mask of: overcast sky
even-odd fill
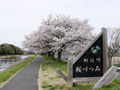
[[[26,35],[37,29],[40,24],[42,19],[45,19],[48,15],[53,14],[53,15],[60,14],[69,15],[73,17],[77,17],[82,20],[86,18],[89,20],[89,24],[94,27],[94,32],[98,34],[101,30],[102,26],[103,27],[109,28],[120,27],[120,0],[0,0],[0,44],[3,43],[8,43],[13,44],[17,46],[22,47],[22,45],[21,43],[24,39],[24,35]]]

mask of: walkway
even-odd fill
[[[40,66],[40,63],[45,60],[40,56],[38,55],[32,62],[25,67],[13,78],[3,87],[0,89],[1,90],[38,90],[38,74]]]

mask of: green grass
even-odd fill
[[[16,59],[18,57],[22,55],[2,55],[0,58],[3,59]]]
[[[30,62],[36,57],[36,56],[36,55],[29,58],[17,65],[13,67],[12,67],[6,71],[2,72],[0,75],[0,83],[1,83],[7,80],[12,76],[15,74],[25,66]]]
[[[46,85],[42,85],[42,88],[49,88],[49,90],[57,90],[57,86],[50,85],[44,84]]]
[[[46,70],[47,68],[52,67],[53,69],[57,69],[58,68],[62,71],[66,72],[67,74],[67,62],[66,62],[62,60],[61,62],[43,62],[42,65],[46,67],[42,67],[42,70]],[[47,56],[42,55],[43,58],[47,61],[55,61],[53,59]]]
[[[46,84],[41,87],[44,88],[52,87],[52,85],[48,85]]]
[[[110,85],[103,86],[102,88],[93,89],[92,86],[93,88],[93,84],[89,83],[90,82],[83,84],[85,83],[75,83],[72,88],[67,88],[65,84],[61,85],[50,85],[46,83],[48,82],[44,83],[43,82],[43,87],[48,88],[45,90],[120,90],[120,80],[119,79],[115,79]],[[42,70],[46,70],[50,68],[51,67],[54,69],[58,68],[62,71],[66,72],[67,75],[67,62],[63,61],[61,62],[43,62],[42,65]],[[47,56],[41,56],[47,61],[54,61],[54,60]],[[54,77],[48,78],[54,80],[55,78],[59,78],[59,76]],[[61,76],[60,78],[62,79]]]
[[[54,60],[52,58],[45,55],[41,55],[46,61],[56,61],[56,59]]]

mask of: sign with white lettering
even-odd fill
[[[66,75],[64,74],[59,70],[57,69],[55,70],[66,82],[67,80],[67,83],[68,87],[72,87],[73,85],[73,83],[78,82],[94,82],[99,80],[100,78],[101,77],[106,73],[107,69],[107,30],[104,28],[102,28],[102,32],[87,46],[85,50],[80,53],[75,59],[75,60],[70,59],[69,58],[67,67],[68,71],[67,69],[68,73],[68,76],[64,76]]]
[[[84,53],[73,65],[73,78],[84,77],[101,77],[103,74],[103,35],[101,34],[97,40],[87,49]]]

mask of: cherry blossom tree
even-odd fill
[[[39,25],[39,30],[35,33],[33,33],[27,36],[26,39],[28,41],[24,41],[24,46],[26,42],[27,43],[30,45],[26,47],[28,47],[31,48],[35,50],[35,49],[43,51],[52,53],[54,55],[55,52],[58,52],[58,62],[62,61],[61,60],[61,55],[63,51],[63,50],[67,49],[68,50],[72,49],[71,50],[76,47],[78,51],[79,50],[82,50],[85,45],[92,40],[92,33],[91,33],[93,29],[90,25],[89,23],[88,25],[88,21],[87,19],[81,20],[77,18],[72,18],[69,16],[61,15],[57,15],[54,17],[51,15],[49,15],[47,19],[43,19],[43,20],[40,26]],[[34,46],[33,44],[34,42]]]

